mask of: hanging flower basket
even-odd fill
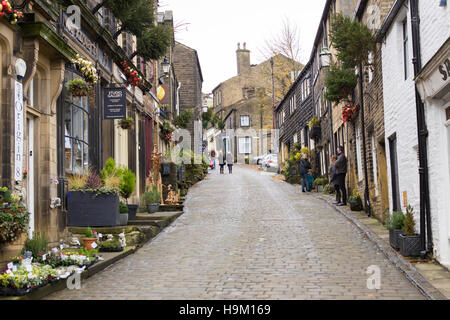
[[[349,104],[345,106],[344,105],[342,113],[343,117],[343,121],[344,123],[350,121],[348,122],[353,122],[357,119],[359,112],[359,105],[353,105]]]
[[[69,92],[75,97],[84,97],[88,95],[90,91],[90,88],[86,81],[82,79],[78,78],[77,79],[71,80],[68,83],[68,92]]]
[[[125,130],[129,130],[134,128],[134,119],[132,118],[126,118],[124,119],[120,119],[118,125],[120,127]]]
[[[97,83],[98,79],[97,71],[95,67],[93,67],[92,62],[81,58],[77,53],[76,58],[77,59],[72,60],[72,63],[74,63],[76,67],[83,75],[85,81],[92,85]]]

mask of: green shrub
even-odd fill
[[[160,203],[161,195],[156,186],[154,185],[153,184],[152,189],[153,190],[145,192],[142,197],[142,202],[143,200],[144,204],[149,204]]]
[[[128,203],[128,199],[136,188],[136,177],[134,173],[128,168],[123,170],[119,187],[121,192],[122,197],[126,199]]]
[[[174,124],[180,128],[186,129],[191,121],[193,116],[193,113],[189,110],[185,110],[181,112],[180,113],[176,118],[175,117]]]
[[[122,246],[119,240],[115,238],[113,240],[103,241],[99,242],[99,248],[102,249],[116,249],[122,247]]]
[[[120,213],[122,214],[126,214],[130,211],[127,210],[129,210],[127,205],[123,202],[121,200],[119,204],[120,208]]]
[[[415,234],[415,223],[413,213],[413,209],[409,204],[406,209],[406,214],[404,220],[402,229],[403,235],[408,236],[414,236]]]
[[[402,229],[404,224],[405,217],[403,213],[404,212],[399,212],[395,211],[392,213],[388,213],[386,214],[385,225],[389,230]]]
[[[29,239],[29,238],[25,241],[24,246],[22,252],[23,253],[26,251],[31,251],[33,255],[34,259],[35,258],[39,257],[42,252],[46,252],[47,251],[48,243],[48,239],[45,235],[45,233],[41,234],[40,232],[34,232],[33,235],[33,239]]]
[[[345,68],[335,65],[331,65],[328,72],[327,76],[325,80],[326,91],[324,95],[325,99],[329,100],[329,101],[338,103],[342,100],[347,98],[349,94],[351,94],[357,83],[357,78],[355,72],[353,68]]]

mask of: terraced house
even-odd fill
[[[52,1],[11,1],[10,6],[21,13],[16,24],[13,16],[5,15],[0,18],[0,85],[1,89],[0,108],[0,142],[2,153],[0,164],[0,184],[18,192],[30,213],[29,236],[35,231],[45,232],[51,243],[58,242],[67,232],[67,217],[66,196],[68,192],[67,176],[74,173],[82,173],[91,170],[99,172],[109,157],[115,158],[117,165],[127,166],[136,176],[136,189],[130,199],[130,203],[139,203],[152,167],[152,158],[155,144],[159,152],[163,152],[173,143],[160,134],[160,128],[165,121],[171,122],[175,113],[177,80],[173,68],[167,71],[162,67],[171,66],[174,46],[173,33],[170,41],[156,49],[157,53],[151,54],[143,47],[137,31],[113,15],[113,7],[98,5],[100,1],[69,0],[62,6]],[[0,264],[17,254],[25,238],[26,234],[11,244],[0,244]],[[159,1],[151,2],[154,15],[153,26],[164,25],[173,26],[172,12],[157,13]],[[76,78],[88,81],[90,89],[86,94],[76,95],[71,86]],[[169,84],[166,94],[170,99],[165,109],[161,108],[163,96],[157,89],[162,82]],[[127,122],[130,126],[124,126],[122,121],[126,118]]]

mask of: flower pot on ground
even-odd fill
[[[400,248],[399,243],[399,237],[402,233],[402,229],[405,217],[403,213],[394,211],[392,214],[389,213],[386,218],[385,225],[389,230],[389,240],[391,247],[397,250],[401,249]]]
[[[86,81],[82,79],[78,78],[71,80],[68,82],[68,86],[67,90],[73,95],[71,96],[80,97],[86,96],[89,94],[90,88]]]
[[[86,249],[90,251],[95,249],[93,246],[93,245],[97,240],[95,229],[94,231],[89,227],[88,227],[82,239],[83,245]]]
[[[399,241],[400,253],[404,256],[419,256],[421,249],[421,242],[420,235],[415,233],[415,223],[413,215],[413,209],[409,204],[406,209],[405,219],[402,230],[402,234],[399,235]]]
[[[121,200],[120,203],[120,213],[119,218],[120,216],[119,225],[122,226],[126,226],[128,223],[128,206],[124,203]]]
[[[353,192],[351,196],[349,198],[348,202],[352,211],[362,211],[363,209],[362,201],[360,197],[360,193],[355,190],[353,190]]]
[[[139,206],[134,204],[128,204],[128,220],[135,220],[137,211]]]
[[[153,213],[158,211],[161,199],[161,195],[156,186],[154,184],[151,189],[144,193],[142,197],[144,203],[147,207],[149,213]]]
[[[100,227],[100,226],[107,227],[117,226],[119,222],[119,195],[120,190],[117,188],[104,186],[99,176],[95,174],[90,174],[89,176],[78,174],[68,176],[69,186],[69,192],[67,196],[68,222],[68,227],[85,227],[89,226]]]

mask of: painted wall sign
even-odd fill
[[[104,88],[104,119],[119,119],[126,118],[126,88],[122,87],[123,88]]]
[[[22,171],[23,159],[24,125],[23,99],[23,87],[21,82],[15,81],[15,93],[14,97],[15,115],[15,166],[14,175],[16,181],[22,181],[23,175]]]

